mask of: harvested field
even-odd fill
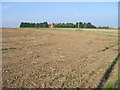
[[[18,29],[20,28],[13,29],[7,28],[2,30],[3,31],[2,35],[3,35],[2,47],[2,51],[3,61],[2,59],[3,67],[3,87],[7,87],[18,88],[22,87],[25,88],[65,88],[63,87],[72,88],[77,88],[75,87],[86,88],[90,87],[92,88],[96,88],[108,67],[110,66],[113,60],[114,60],[118,53],[118,47],[116,46],[109,48],[105,48],[107,47],[118,42],[118,37],[116,36],[91,33],[72,31],[53,30],[25,29]],[[117,77],[117,63],[109,78],[107,82],[114,82],[116,77]]]

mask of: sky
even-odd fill
[[[77,21],[84,22],[91,22],[93,25],[98,26],[107,26],[115,28],[118,27],[118,3],[116,2],[2,2],[2,27],[19,27],[20,23],[23,22],[31,22],[38,23],[42,22],[55,23],[68,23],[66,22],[76,23]]]

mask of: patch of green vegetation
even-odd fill
[[[118,33],[114,31],[115,32],[105,31],[84,31],[86,32],[95,34],[99,35],[103,34],[101,35],[110,35],[115,36],[116,35],[117,37]]]
[[[8,48],[11,49],[17,49],[15,48]]]
[[[51,30],[55,31],[53,30],[58,31],[68,31],[72,32],[70,31],[77,32],[75,31],[80,32],[81,32],[89,34],[89,33],[92,34],[96,34],[100,35],[103,34],[101,35],[105,34],[109,34],[107,35],[112,34],[110,35],[115,34],[117,34],[112,36],[115,36],[120,37],[116,35],[119,33],[115,32],[110,32],[109,30],[107,31],[103,31],[105,30],[101,31],[97,30],[99,31],[94,31],[94,29],[92,30],[88,30],[90,31],[86,30],[76,29],[78,28],[75,29],[71,28],[67,29],[69,28],[19,28],[22,29],[31,29],[44,30]]]
[[[62,31],[83,31],[79,29],[77,30],[67,29],[63,28],[65,29],[61,28],[19,28],[22,29],[31,29],[44,30],[49,30]]]
[[[2,50],[12,50],[17,48],[2,48]]]
[[[43,46],[45,44],[38,44],[36,45],[32,45],[35,46]]]
[[[84,71],[80,74],[89,74],[89,71]]]
[[[116,74],[115,81],[117,82],[111,82],[106,85],[105,86],[105,90],[113,90],[115,88],[119,88],[116,90],[120,90],[120,86],[119,82],[120,78],[120,74],[118,74],[117,76]]]
[[[109,45],[110,46],[104,47],[106,48],[101,51],[106,51],[106,50],[118,45],[120,45],[120,42],[117,42],[117,43]]]
[[[83,74],[80,72],[75,72],[78,74]]]
[[[95,72],[93,71],[89,73],[89,76],[91,76],[95,74]]]
[[[85,59],[89,58],[87,57],[86,55]]]
[[[75,84],[75,82],[71,81],[73,82],[69,82],[68,84],[71,85]]]
[[[38,75],[39,78],[43,78],[47,76],[45,75]]]
[[[111,32],[105,31],[106,34],[118,34],[120,33],[113,31],[115,32]]]
[[[54,81],[60,79],[56,77],[52,80]]]
[[[2,50],[8,50],[8,48],[2,48]]]
[[[118,79],[120,82],[120,72],[118,75]]]
[[[76,88],[73,89],[75,82],[73,81],[64,81],[63,86],[62,84],[62,88],[66,88],[66,86],[72,89],[69,90],[76,90]]]
[[[67,88],[58,88],[58,90],[67,90]]]
[[[54,28],[56,29],[52,29],[50,30],[62,31],[77,31],[81,32],[83,30],[78,29],[80,30],[76,30],[66,29],[60,29]]]
[[[105,88],[105,90],[113,90],[114,86],[114,84],[110,83],[111,84],[107,84]]]
[[[71,75],[67,75],[64,77],[68,80],[72,80],[76,78],[75,77]]]
[[[85,83],[88,83],[88,80],[85,80]]]

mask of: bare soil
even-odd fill
[[[43,30],[31,29],[13,29],[7,28],[9,29],[3,29],[2,32],[2,40],[3,38],[2,45],[2,52],[3,60],[2,58],[3,68],[3,87],[16,88],[49,88],[63,88],[65,87],[70,88],[74,88],[78,87],[83,88],[89,88],[87,87],[96,88],[99,83],[105,72],[117,55],[118,54],[118,50],[117,46],[104,51],[105,47],[115,43],[118,42],[118,38],[114,36],[107,35],[103,35],[88,33],[72,31]],[[115,73],[117,73],[117,69],[115,69],[111,77],[110,81],[114,81]]]

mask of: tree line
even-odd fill
[[[48,28],[48,23],[47,22],[39,23],[33,23],[25,22],[21,22],[20,27],[21,28]]]
[[[97,28],[106,29],[110,27],[106,26],[108,27],[96,27],[96,26],[91,24],[90,22],[87,23],[83,22],[85,23],[79,22],[75,23],[77,24],[69,23],[53,23],[55,29],[56,28],[79,28],[77,27],[82,28]],[[39,23],[33,23],[25,22],[21,22],[20,27],[21,28],[49,28],[49,24],[47,22]],[[78,25],[79,25],[79,26],[78,27]]]
[[[57,24],[53,23],[55,28],[75,28],[75,25],[72,23],[55,23]]]

